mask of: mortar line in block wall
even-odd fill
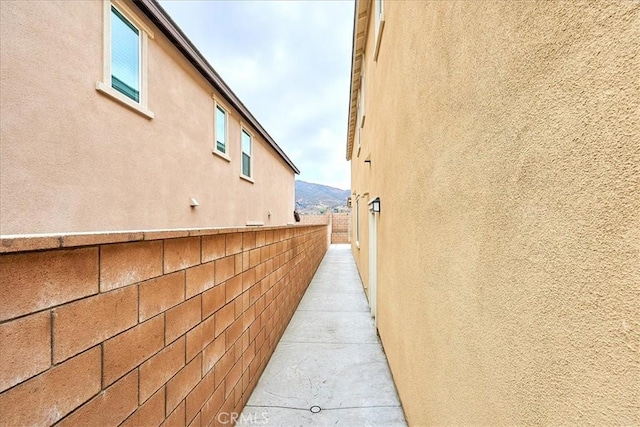
[[[140,324],[140,282],[139,282],[135,284],[136,288],[137,296],[137,310],[136,325]]]
[[[101,391],[105,389],[105,381],[104,370],[105,372],[104,365],[104,341],[99,344],[100,348],[100,368],[101,388],[100,386]]]
[[[97,264],[98,262],[97,292],[90,294],[81,296],[49,306],[27,312],[26,313],[0,320],[0,325],[16,321],[48,311],[51,313],[50,324],[51,322],[52,365],[55,365],[53,357],[53,344],[54,338],[53,334],[54,312],[56,308],[98,295],[100,292],[100,251],[98,247],[98,255]],[[74,250],[72,249],[67,249],[53,248],[49,249],[28,251],[13,253],[0,254],[0,257],[7,256],[11,256],[30,253],[38,253],[45,252]]]
[[[123,421],[123,423],[139,410],[142,405],[140,405],[140,398],[141,394],[140,385],[141,380],[140,375],[140,367],[142,363],[134,368],[137,372],[137,391],[136,395],[137,403],[137,407],[132,414],[131,414],[126,418]],[[160,390],[156,390],[154,394],[158,392]],[[149,398],[153,397],[153,394],[149,397]],[[148,360],[154,356],[151,356]]]
[[[184,397],[184,398],[178,406],[182,405],[180,404],[184,405],[184,416],[183,425],[187,426],[187,418],[186,403],[186,399],[188,395],[191,391]],[[197,387],[197,384],[196,385]]]
[[[187,296],[186,269],[182,269],[184,270],[180,270],[182,275],[183,291],[183,298],[182,303],[187,302]],[[180,305],[181,303],[177,304]]]
[[[97,273],[98,290],[97,294],[101,293],[101,273],[102,269],[101,267],[102,259],[101,261],[102,249],[102,245],[97,245],[97,265],[98,269]]]
[[[49,309],[50,323],[50,365],[49,369],[51,369],[54,365],[55,367],[54,360],[54,338],[55,340],[54,331],[54,316],[53,309]]]
[[[162,261],[161,259],[162,267],[162,275],[166,275],[167,274],[165,270],[165,245],[166,239],[162,239]]]
[[[224,403],[227,407],[234,406],[241,409],[256,384],[284,331],[285,326],[290,320],[311,278],[311,273],[317,269],[320,258],[321,241],[324,240],[323,231],[306,228],[299,230],[279,230],[278,239],[272,242],[274,252],[269,251],[266,259],[260,258],[260,265],[272,260],[277,260],[277,267],[259,280],[255,280],[245,292],[249,292],[264,279],[271,284],[265,292],[259,292],[259,297],[254,299],[247,309],[251,308],[255,311],[254,319],[228,350],[225,347],[225,355],[233,353],[233,359],[239,352],[240,356],[230,369],[236,369],[239,362],[243,368],[239,378],[232,387],[226,383],[231,371],[226,372],[220,386],[224,387],[223,392],[227,397]],[[105,366],[105,341],[99,342],[100,348],[100,392],[113,386],[124,377],[135,371],[138,375],[135,392],[139,400],[141,391],[140,364],[136,366],[106,387]],[[140,283],[134,283],[136,302],[136,317],[134,325],[107,339],[121,335],[142,323],[140,319],[141,302],[140,297]],[[167,383],[181,371],[178,371],[155,392],[164,389],[164,405],[163,418],[170,418],[182,406],[186,407],[186,400],[193,388],[167,417],[166,412],[168,396],[166,392]],[[50,326],[51,366],[55,366],[54,310],[49,306]],[[144,360],[146,361],[167,347],[166,331],[167,325],[167,311],[174,306],[162,311],[162,348]],[[249,337],[247,349],[243,345],[244,334],[249,334],[249,329],[256,320],[261,323],[257,333]],[[65,418],[75,413],[97,396],[93,395],[64,417]],[[245,367],[243,357],[251,346],[254,354]],[[201,416],[202,406],[196,414],[184,412],[185,420]],[[162,243],[162,271],[165,276],[165,239]],[[100,276],[98,276],[98,293],[73,300],[75,301],[95,296],[100,293]],[[182,290],[183,302],[187,301],[186,296],[186,285],[183,284]],[[203,379],[202,366],[200,366],[197,386]],[[187,349],[185,341],[183,360],[186,368]],[[146,401],[141,404],[137,401],[135,410],[130,416],[142,407]],[[202,237],[200,237],[200,263],[202,263]],[[266,304],[266,296],[270,291],[272,295],[269,304]],[[262,300],[262,311],[257,312],[257,303]],[[240,316],[243,316],[246,310],[243,304]],[[199,308],[202,313],[203,301],[201,297]],[[220,336],[225,337],[230,324]],[[99,271],[102,259],[98,256]],[[184,334],[186,339],[186,334],[198,326],[198,324]],[[231,378],[236,377],[239,372],[235,371]],[[95,346],[85,351],[97,350]],[[243,237],[242,244],[243,252],[245,248]],[[72,302],[67,300],[63,305]],[[233,322],[237,322],[239,318],[235,318]],[[187,274],[184,268],[182,274]],[[215,369],[217,363],[210,369]],[[62,363],[68,362],[66,358]],[[258,348],[258,342],[262,343]]]

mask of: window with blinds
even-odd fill
[[[247,177],[251,178],[251,158],[252,142],[251,135],[243,129],[242,132],[242,174]]]
[[[215,130],[216,128],[216,149],[220,152],[226,154],[227,136],[226,137],[227,119],[227,115],[225,110],[220,107],[221,106],[216,105]]]
[[[115,7],[111,6],[111,84],[113,88],[136,102],[140,102],[140,33],[138,29],[118,11]]]

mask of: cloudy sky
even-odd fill
[[[346,189],[350,187],[349,166],[345,159],[353,17],[353,0],[286,1],[212,0],[206,1],[162,0],[161,4],[205,57],[301,171],[298,179]]]

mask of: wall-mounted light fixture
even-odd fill
[[[190,200],[190,205],[191,207],[195,207],[199,206],[199,204],[197,200],[193,197],[191,197]]]
[[[380,211],[381,205],[380,198],[378,197],[370,202],[369,203],[369,210],[374,213],[379,213]]]
[[[371,164],[371,160],[369,159],[364,160],[365,163]]]

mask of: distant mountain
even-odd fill
[[[343,190],[328,186],[297,180],[295,182],[295,198],[296,210],[302,214],[323,214],[329,211],[336,212],[345,212],[350,210],[347,207],[347,199],[350,195],[350,190]]]

